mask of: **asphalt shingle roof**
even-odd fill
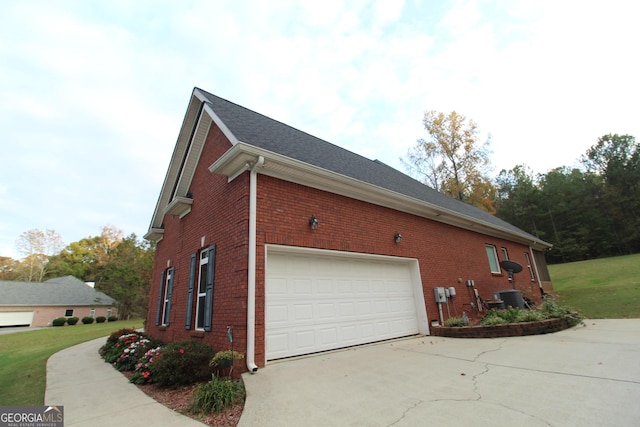
[[[113,305],[115,300],[103,293],[96,290],[73,276],[67,276],[59,278],[51,279],[44,282],[28,282],[0,281],[0,306],[66,306]]]
[[[447,196],[395,169],[377,160],[371,160],[275,120],[197,88],[207,99],[207,103],[239,141],[365,182],[469,217],[529,237],[533,240],[539,240],[536,237],[485,211]]]

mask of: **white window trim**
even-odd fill
[[[489,264],[490,269],[492,274],[499,274],[501,273],[500,269],[499,258],[498,260],[497,250],[495,245],[487,244],[485,246]],[[491,260],[491,256],[493,256],[493,260],[495,261],[495,265],[497,269],[498,270],[494,272]]]
[[[163,288],[163,303],[161,319],[161,326],[167,326],[168,314],[167,310],[169,303],[168,292],[169,288],[169,284],[171,280],[172,276],[172,270],[168,268],[166,275]]]
[[[204,331],[204,325],[205,321],[204,316],[201,320],[199,315],[200,311],[200,307],[201,303],[206,306],[206,269],[205,272],[205,277],[203,278],[202,266],[207,264],[207,271],[209,267],[208,264],[208,250],[205,249],[200,252],[198,268],[198,275],[196,284],[197,288],[196,297],[195,325],[195,330],[200,331]],[[204,288],[201,292],[201,284],[203,280],[205,284]]]

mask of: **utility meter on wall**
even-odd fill
[[[436,303],[445,303],[447,302],[447,298],[446,294],[445,289],[444,287],[438,287],[434,288],[434,294]]]

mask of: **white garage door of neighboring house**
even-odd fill
[[[0,326],[21,326],[26,325],[30,326],[33,320],[33,311],[26,311],[22,312],[0,312]]]
[[[329,251],[307,250],[268,246],[266,268],[266,359],[270,360],[351,346],[421,333],[428,333],[425,308],[417,261],[413,260]]]

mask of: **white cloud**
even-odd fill
[[[68,243],[99,232],[107,222],[140,235],[146,231],[193,86],[197,86],[346,148],[402,169],[398,158],[423,135],[421,119],[425,109],[456,110],[477,121],[484,135],[493,133],[494,163],[499,169],[526,162],[537,172],[574,162],[601,135],[610,132],[638,134],[640,88],[632,61],[640,31],[634,20],[638,6],[627,2],[588,3],[582,2],[414,2],[375,0],[315,2],[278,1],[196,2],[8,2],[0,3],[0,122],[7,165],[0,172],[0,255],[6,252],[21,232],[31,228],[55,228]]]

